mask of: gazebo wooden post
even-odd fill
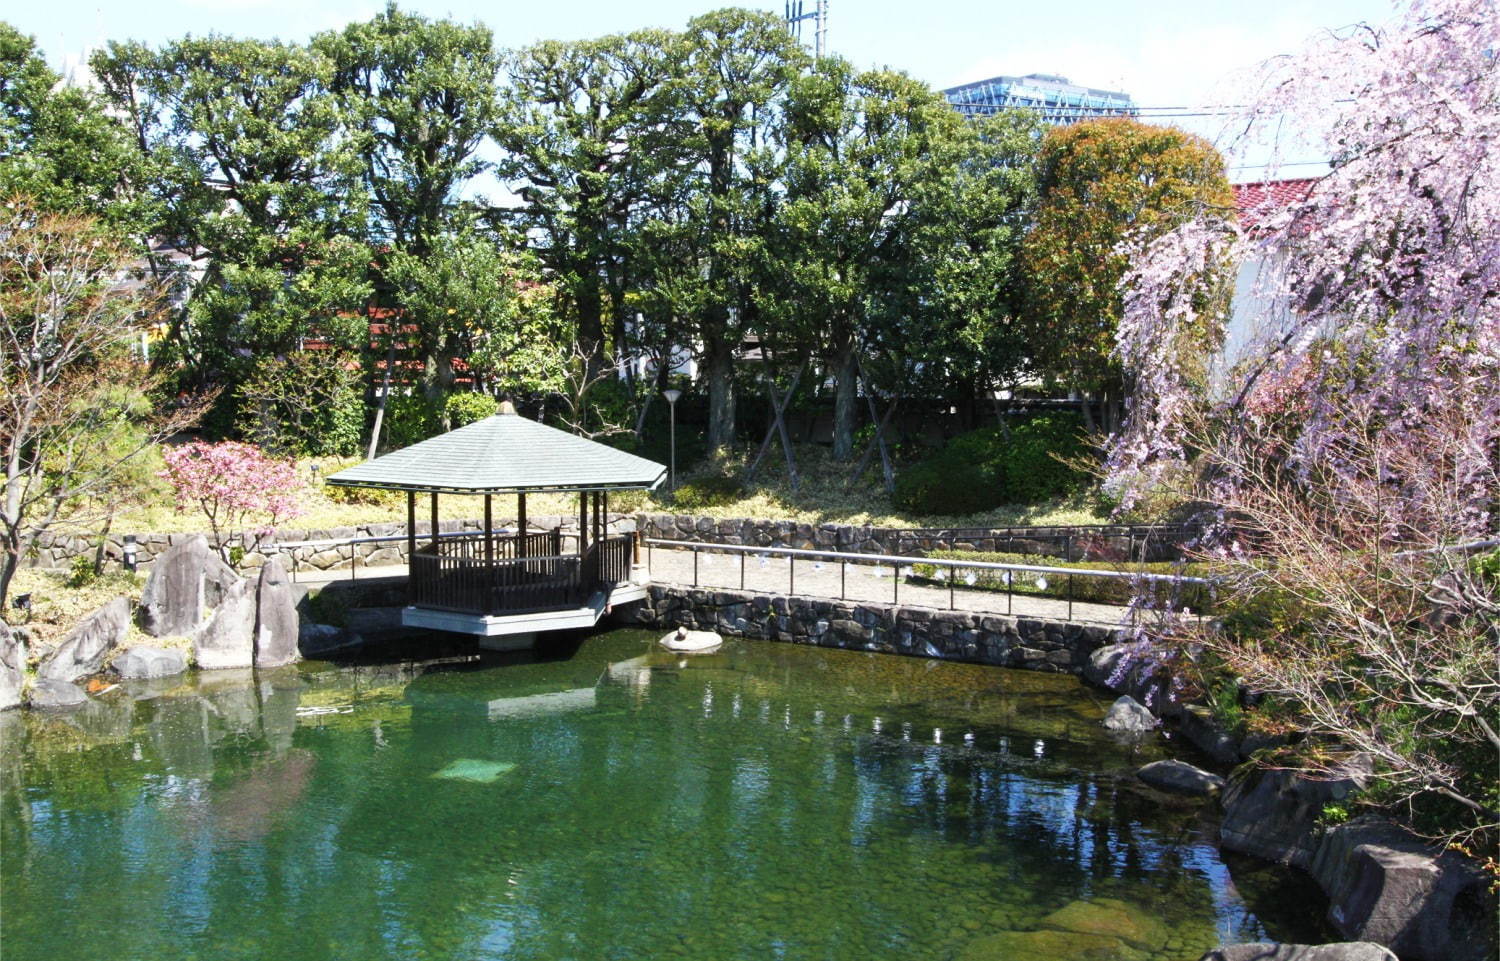
[[[586,552],[588,536],[588,492],[580,489],[579,494],[580,501],[579,508],[579,555],[583,556]]]
[[[433,490],[430,497],[430,528],[432,551],[435,558],[439,556],[439,530],[438,507],[438,492]]]
[[[518,490],[517,497],[517,529],[518,527],[516,554],[517,558],[525,558],[527,554],[527,538],[528,526],[526,493]]]
[[[416,537],[415,490],[408,489],[406,493],[407,497],[407,559],[409,570],[414,563],[414,557],[416,550]]]
[[[484,497],[484,556],[487,564],[492,564],[494,559],[493,541],[492,496],[489,492]]]

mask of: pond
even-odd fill
[[[219,672],[108,693],[81,715],[4,714],[0,799],[0,938],[7,961],[104,957],[170,959],[881,959],[1176,961],[1229,941],[1318,938],[1322,896],[1301,876],[1258,862],[1229,862],[1214,848],[1215,820],[1202,803],[1157,794],[1130,777],[1138,765],[1165,755],[1166,744],[1118,742],[1098,726],[1108,700],[1067,676],[759,642],[731,642],[718,654],[681,660],[654,648],[655,634],[617,630],[528,654],[351,667],[312,663],[268,673]]]

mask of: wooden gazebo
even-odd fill
[[[634,538],[630,534],[610,536],[606,525],[610,491],[656,488],[668,473],[662,465],[517,415],[507,402],[496,415],[336,473],[327,479],[329,485],[406,491],[409,570],[408,605],[402,616],[406,625],[513,639],[510,648],[540,631],[592,625],[609,606],[643,593],[645,585],[632,577]],[[539,492],[577,492],[578,530],[528,530],[527,494]],[[482,496],[484,529],[481,533],[441,536],[438,509],[441,494]],[[496,534],[493,522],[493,499],[496,494],[515,495],[517,521],[514,533]],[[428,495],[431,534],[419,541],[416,532],[418,494]]]

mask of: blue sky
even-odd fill
[[[897,67],[940,88],[999,74],[1057,73],[1084,84],[1128,91],[1143,106],[1191,106],[1235,101],[1233,79],[1266,58],[1293,51],[1317,31],[1362,21],[1383,22],[1394,13],[1388,0],[1257,0],[1250,2],[1072,0],[1068,2],[943,0],[830,0],[829,48],[859,65]],[[36,39],[55,68],[66,69],[108,39],[128,39],[157,43],[186,34],[218,33],[300,40],[315,32],[375,15],[385,0],[113,0],[31,0],[0,15]],[[487,23],[502,47],[518,46],[542,39],[573,39],[650,26],[681,28],[692,16],[719,6],[711,0],[658,0],[648,3],[572,0],[522,3],[473,0],[406,0],[400,6],[429,15]],[[1173,121],[1215,139],[1221,119],[1181,118]],[[782,1],[744,4],[780,12]],[[1255,170],[1242,168],[1233,179],[1247,179]]]

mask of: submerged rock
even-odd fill
[[[1102,722],[1104,727],[1110,730],[1130,732],[1145,732],[1154,729],[1159,723],[1147,708],[1129,696],[1124,694],[1112,704]]]
[[[1371,942],[1349,942],[1318,945],[1263,943],[1242,944],[1224,947],[1206,953],[1199,961],[1398,961],[1397,957],[1387,948]]]
[[[983,937],[969,943],[958,955],[958,961],[1146,961],[1148,954],[1131,947],[1120,939],[1112,936],[1048,929],[1050,930],[1003,932]]]
[[[1179,760],[1161,760],[1145,765],[1137,771],[1137,777],[1153,787],[1177,793],[1198,796],[1213,794],[1221,790],[1225,783],[1223,778]]]
[[[1166,942],[1170,933],[1164,923],[1142,909],[1122,900],[1110,898],[1095,898],[1075,901],[1045,917],[1039,923],[1040,928],[1085,935],[1115,938],[1137,949],[1149,952],[1159,950]]]
[[[129,627],[130,605],[128,598],[122,596],[107,603],[81,621],[52,653],[37,668],[37,678],[69,682],[99,671],[106,657],[124,638]]]
[[[182,651],[141,645],[122,652],[113,663],[113,667],[121,678],[132,679],[163,678],[183,673],[187,668],[186,658]]]

